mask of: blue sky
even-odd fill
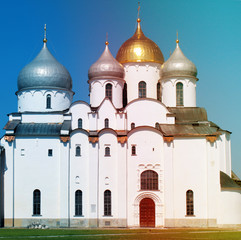
[[[42,47],[43,32],[44,24],[47,23],[47,31],[48,47],[52,54],[70,71],[73,81],[74,100],[83,100],[89,102],[88,91],[88,69],[99,57],[104,50],[106,37],[106,32],[108,32],[111,53],[115,56],[122,43],[133,35],[136,27],[137,9],[138,0],[130,0],[23,0],[19,1],[15,0],[4,1],[0,0],[0,23],[1,27],[0,48],[0,67],[1,79],[0,98],[1,102],[0,121],[1,129],[6,124],[8,113],[17,112],[17,98],[15,94],[17,90],[17,78],[20,70],[36,56]],[[198,70],[197,97],[197,106],[205,107],[208,113],[208,119],[214,122],[224,129],[232,132],[232,168],[241,178],[241,114],[240,109],[241,95],[238,87],[241,82],[241,1],[237,0],[142,0],[140,13],[142,28],[145,35],[157,43],[163,53],[165,60],[167,60],[171,51],[175,50],[176,30],[179,34],[180,46],[185,55],[194,62]],[[4,131],[0,130],[3,136]]]

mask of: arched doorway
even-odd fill
[[[139,209],[140,217],[140,227],[155,227],[155,205],[154,201],[150,198],[145,198],[140,201]]]

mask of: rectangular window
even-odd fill
[[[51,157],[53,156],[53,149],[48,149],[48,156]]]
[[[21,149],[21,156],[25,156],[25,149]]]

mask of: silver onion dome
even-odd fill
[[[176,48],[170,57],[162,66],[162,76],[165,77],[176,76],[174,77],[183,76],[187,76],[196,77],[197,75],[197,70],[195,65],[184,55],[179,46],[179,40],[176,40]]]
[[[58,62],[48,49],[46,43],[48,39],[44,38],[44,45],[40,52],[33,61],[26,65],[20,72],[18,78],[18,91],[28,89],[50,88],[72,90],[72,80],[70,75],[67,69],[63,65]]]
[[[89,79],[98,78],[111,78],[124,78],[124,69],[122,65],[114,58],[109,50],[108,46],[108,42],[106,42],[106,46],[104,51],[101,56],[90,68],[88,72],[88,75]]]

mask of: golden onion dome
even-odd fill
[[[118,52],[116,57],[117,61],[123,64],[123,63],[134,62],[153,62],[163,64],[164,60],[164,58],[162,53],[160,49],[157,45],[157,44],[145,36],[141,29],[140,22],[140,18],[138,18],[137,21],[138,22],[137,29],[134,35],[129,39],[123,43]]]

